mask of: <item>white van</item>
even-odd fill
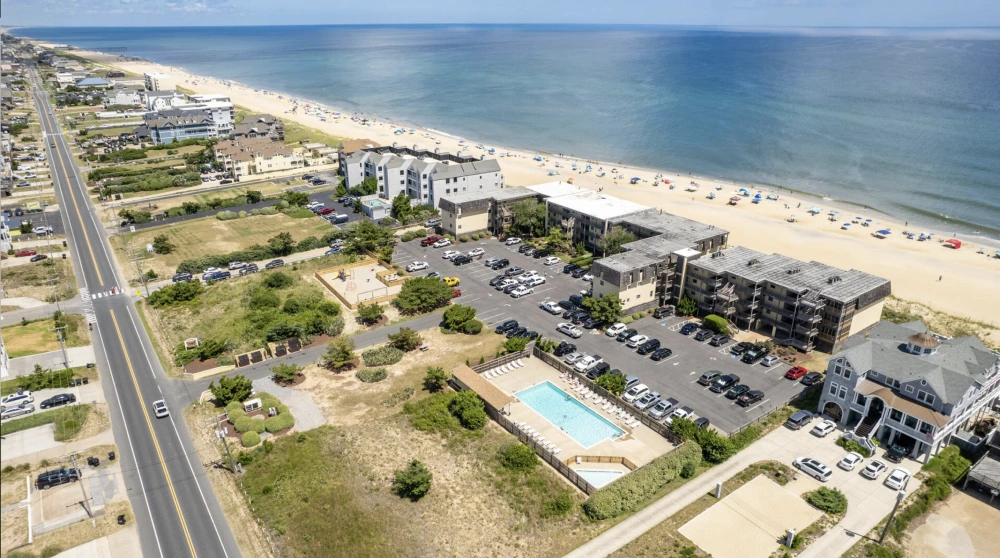
[[[799,457],[794,461],[794,465],[806,474],[821,482],[825,482],[832,476],[832,470],[824,464],[814,459],[805,457]]]

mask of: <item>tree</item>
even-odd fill
[[[626,377],[621,374],[603,374],[594,382],[599,386],[616,395],[620,395],[624,391],[626,383]]]
[[[484,403],[477,393],[471,390],[465,390],[455,395],[448,404],[448,408],[452,415],[458,418],[463,427],[469,430],[479,430],[484,427],[487,419]]]
[[[551,227],[549,234],[546,238],[545,241],[548,248],[555,251],[564,252],[568,251],[570,246],[570,238],[562,231],[561,227]]]
[[[272,368],[272,372],[275,380],[282,382],[289,383],[294,381],[298,375],[300,368],[293,364],[280,364]]]
[[[162,234],[155,236],[152,243],[154,251],[158,254],[169,254],[175,249],[175,245],[170,241],[167,235]]]
[[[713,314],[704,317],[704,326],[709,329],[719,334],[728,335],[729,333],[729,326],[725,319],[720,316]]]
[[[413,314],[427,312],[448,304],[452,297],[452,288],[442,281],[433,277],[416,277],[405,282],[396,298],[391,302],[404,314]]]
[[[246,200],[248,204],[252,204],[257,203],[263,200],[263,195],[261,191],[255,190],[247,190],[245,194]]]
[[[467,322],[475,318],[476,313],[476,309],[470,306],[456,304],[451,306],[444,312],[443,317],[444,327],[453,331],[458,330]]]
[[[433,475],[425,465],[419,460],[413,459],[405,469],[395,471],[393,485],[393,490],[397,495],[416,501],[423,497],[430,489]]]
[[[33,224],[32,221],[28,220],[22,220],[19,226],[19,232],[22,234],[30,234],[33,228]]]
[[[268,246],[275,255],[284,256],[291,254],[295,246],[295,241],[289,232],[284,231],[268,239]]]
[[[288,191],[283,194],[282,198],[292,207],[300,207],[305,206],[309,201],[306,193],[294,191]]]
[[[505,468],[518,471],[527,471],[536,468],[540,462],[534,450],[530,447],[522,443],[511,443],[500,450],[499,455],[500,462]]]
[[[197,202],[190,201],[182,202],[182,208],[185,214],[196,214],[202,210],[202,206]]]
[[[412,212],[411,199],[406,193],[405,191],[401,191],[392,201],[392,216],[402,224],[405,224]]]
[[[360,199],[355,199],[354,203],[352,207],[354,212],[358,213],[362,212],[362,204]]]
[[[389,345],[397,348],[403,351],[411,351],[417,348],[423,343],[423,339],[415,330],[406,327],[402,327],[397,334],[388,334]]]
[[[533,199],[526,199],[516,202],[511,208],[513,219],[512,226],[517,233],[526,236],[541,236],[544,234],[546,215],[546,206]]]
[[[322,358],[327,366],[335,370],[340,370],[346,368],[358,356],[353,352],[355,348],[355,343],[353,339],[349,337],[339,337],[329,343],[327,347],[327,351]]]
[[[678,302],[676,309],[676,314],[680,316],[690,316],[695,314],[697,310],[697,304],[695,300],[689,296],[683,296]]]
[[[376,193],[378,189],[378,183],[376,177],[366,177],[360,185],[354,189],[356,194],[364,196],[368,195],[372,195]]]
[[[360,303],[357,309],[359,318],[364,325],[371,325],[376,323],[380,320],[384,313],[384,307],[383,307],[377,303],[368,304]]]
[[[361,220],[347,230],[343,251],[348,254],[363,254],[367,252],[376,252],[383,247],[391,247],[394,240],[393,230],[378,225],[368,220]]]
[[[506,340],[504,344],[504,349],[506,354],[516,353],[524,350],[529,342],[527,337],[516,336]]]
[[[342,182],[341,182],[337,184],[336,189],[336,194],[338,198],[341,197],[345,196],[349,193],[347,189]]]
[[[617,294],[609,294],[599,298],[587,297],[583,300],[583,308],[589,312],[591,316],[607,324],[612,324],[616,322],[621,314],[622,304]]]
[[[252,381],[242,375],[238,374],[231,377],[224,376],[219,379],[219,386],[215,385],[214,381],[210,383],[209,389],[221,406],[225,406],[234,401],[242,402],[249,398],[253,390]]]
[[[424,380],[425,387],[428,391],[435,392],[441,391],[446,386],[448,381],[452,376],[440,367],[428,367]]]
[[[622,245],[636,241],[635,235],[628,231],[620,227],[615,227],[604,234],[597,242],[597,247],[601,250],[604,257],[613,255],[619,253]]]

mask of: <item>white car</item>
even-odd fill
[[[890,473],[884,482],[885,485],[890,488],[896,490],[902,490],[906,485],[911,474],[907,469],[901,467],[897,467]]]
[[[863,461],[863,456],[856,452],[850,452],[838,463],[838,467],[847,471],[853,471],[857,465]]]
[[[233,261],[235,262],[230,262],[228,266],[229,270],[238,270],[247,267],[248,264],[246,262],[238,261]]]
[[[543,261],[544,265],[549,266],[558,264],[562,262],[563,261],[559,258],[554,256],[546,257]]]
[[[775,355],[768,355],[762,360],[761,364],[766,367],[770,367],[780,363],[780,358]]]
[[[203,272],[205,274],[210,274],[217,273],[222,271],[223,270],[217,267],[208,267],[210,268],[206,268]]]
[[[427,262],[420,261],[416,261],[409,264],[405,268],[407,272],[413,272],[425,269],[429,267]]]
[[[683,407],[676,410],[669,416],[665,420],[665,424],[670,425],[674,419],[682,418],[683,419],[689,419],[693,415],[693,411],[687,407]]]
[[[615,337],[627,329],[627,326],[623,323],[617,323],[607,329],[606,335],[610,337]]]
[[[811,433],[819,437],[824,437],[836,429],[836,424],[829,420],[825,420],[818,424],[812,429]]]
[[[593,280],[593,275],[588,273],[588,274],[583,275],[582,280],[586,282],[592,282]]]
[[[564,334],[576,339],[583,335],[583,331],[571,323],[561,323],[557,325],[557,331]]]
[[[575,363],[575,369],[579,372],[584,372],[588,371],[595,366],[603,361],[602,357],[596,356],[586,356]]]
[[[544,310],[552,314],[557,315],[561,314],[563,311],[559,304],[553,301],[542,302],[539,306]]]
[[[17,393],[11,394],[0,400],[0,410],[5,410],[9,408],[19,407],[33,402],[34,399],[30,391],[24,391],[19,394]]]
[[[546,282],[545,278],[541,276],[530,276],[525,279],[522,282],[524,285],[532,287],[541,285]]]
[[[645,335],[640,334],[632,337],[627,340],[626,345],[631,348],[635,348],[642,345],[644,343],[649,340],[649,337]]]
[[[832,476],[832,471],[829,467],[815,459],[804,457],[797,457],[793,463],[794,466],[810,476],[821,482],[826,482]]]
[[[485,250],[481,248],[476,248],[470,251],[466,254],[470,257],[476,257],[484,254]]]
[[[626,402],[630,403],[634,401],[638,398],[644,395],[649,389],[647,385],[641,383],[634,386],[628,390],[622,395],[622,399]]]
[[[887,468],[885,464],[877,460],[873,460],[861,471],[861,475],[872,480],[877,480],[878,478]]]
[[[33,233],[36,234],[43,234],[41,235],[49,234],[53,231],[51,227],[41,226],[37,226],[32,229]]]
[[[509,246],[518,244],[522,242],[521,238],[515,237],[511,237],[511,238],[506,239],[505,244]]]
[[[323,206],[324,204],[320,202],[316,201],[313,201],[305,205],[306,208],[311,209],[318,206]]]
[[[164,400],[158,400],[154,402],[153,401],[152,405],[154,413],[157,418],[162,418],[170,415]]]
[[[510,296],[514,298],[519,298],[526,295],[534,292],[534,288],[522,285],[517,287],[511,291]]]
[[[460,252],[453,250],[448,250],[443,253],[442,258],[447,259],[451,259],[461,254]]]
[[[568,364],[574,364],[586,356],[582,353],[578,352],[574,352],[565,356],[563,360]]]
[[[445,238],[442,239],[432,244],[432,247],[437,248],[439,248],[451,245],[451,241]]]

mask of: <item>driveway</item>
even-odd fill
[[[268,377],[253,380],[253,385],[256,391],[271,393],[287,406],[295,419],[295,430],[300,431],[307,431],[325,424],[325,420],[320,409],[313,401],[307,393],[297,390],[280,386],[276,384]]]

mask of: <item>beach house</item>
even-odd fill
[[[157,111],[166,110],[185,102],[183,94],[179,92],[171,90],[157,91],[146,90],[144,94],[146,109],[149,111]]]
[[[182,141],[188,139],[206,139],[218,136],[218,131],[214,122],[207,115],[191,114],[180,111],[166,111],[157,113],[149,113],[144,116],[145,127],[148,131],[149,138],[155,144],[171,143],[175,141]],[[140,135],[145,135],[144,133],[136,132]]]
[[[142,99],[139,91],[133,88],[117,88],[108,92],[103,99],[103,106],[106,107],[114,105],[135,105],[137,106],[142,104]]]
[[[989,349],[976,337],[947,338],[932,334],[921,321],[899,324],[882,321],[867,333],[853,335],[845,342],[842,350],[829,359],[819,410],[846,430],[845,436],[873,451],[875,438],[883,446],[926,461],[945,446],[1000,395],[1000,354]]]
[[[270,139],[274,141],[283,141],[285,137],[285,130],[283,122],[270,114],[252,114],[245,117],[240,124],[235,124],[230,134],[230,139],[243,138],[253,138],[262,137]]]
[[[144,76],[145,87],[147,91],[156,91],[173,90],[177,85],[177,80],[173,75],[162,73],[145,73]]]
[[[304,166],[304,158],[301,151],[263,137],[219,141],[214,147],[214,153],[216,158],[233,178],[238,181],[246,177],[296,169]]]

